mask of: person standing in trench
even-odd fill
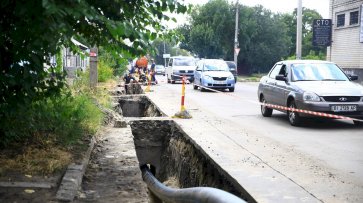
[[[125,82],[125,93],[128,94],[128,87],[132,81],[133,82],[137,80],[132,76],[131,72],[127,72],[129,73],[126,73],[123,79]]]
[[[156,85],[157,83],[157,81],[155,77],[155,72],[156,74],[155,69],[155,63],[153,58],[151,61],[152,63],[150,68],[150,72],[152,80],[151,81],[155,83]]]

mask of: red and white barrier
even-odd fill
[[[248,102],[256,103],[260,105],[268,106],[269,107],[273,109],[278,109],[282,110],[295,112],[307,114],[312,115],[319,117],[323,117],[336,119],[340,119],[354,121],[358,121],[363,122],[363,120],[349,117],[338,115],[331,114],[319,112],[312,111],[300,109],[292,108],[284,106],[275,105],[266,103],[256,102],[250,101]],[[223,92],[218,90],[205,87],[202,88],[207,89],[214,92],[226,94],[233,97],[243,100],[245,100],[244,99],[237,96],[237,95],[226,92]],[[201,87],[203,86],[197,85],[195,85]]]

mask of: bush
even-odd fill
[[[326,58],[325,53],[321,52],[318,53],[318,55],[316,55],[315,51],[311,50],[308,55],[304,56],[302,56],[302,59],[307,60],[326,60]],[[289,56],[286,60],[294,60],[296,59],[296,55],[291,55],[293,56]]]
[[[75,142],[84,135],[95,133],[101,124],[103,117],[103,115],[97,107],[93,103],[90,97],[84,94],[72,95],[69,90],[63,90],[63,93],[59,96],[50,97],[47,99],[40,101],[34,102],[21,106],[13,112],[6,115],[0,122],[0,130],[3,134],[3,136],[0,140],[0,145],[5,146],[17,142],[34,142],[33,137],[41,137],[42,140],[53,140],[63,145],[68,145]]]
[[[105,62],[100,60],[98,66],[98,81],[101,82],[106,82],[108,80],[113,78],[114,77],[113,74],[113,70],[112,68],[109,64]]]

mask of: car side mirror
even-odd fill
[[[285,81],[286,83],[287,79],[284,75],[278,75],[274,78],[277,80],[281,81]]]
[[[356,75],[348,75],[351,81],[353,81],[358,80],[358,76]]]

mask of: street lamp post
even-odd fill
[[[302,55],[301,56],[302,44],[302,0],[298,0],[297,15],[297,26],[296,43],[296,59],[301,59]]]
[[[164,48],[163,55],[164,56],[166,54],[165,41],[163,43]],[[163,56],[164,60],[164,67],[166,67],[166,58],[164,57]]]
[[[235,30],[234,47],[234,62],[236,65],[236,72],[238,76],[238,72],[237,59],[238,53],[237,49],[239,44],[238,41],[238,21],[239,13],[238,4],[238,0],[236,2],[236,9]]]

